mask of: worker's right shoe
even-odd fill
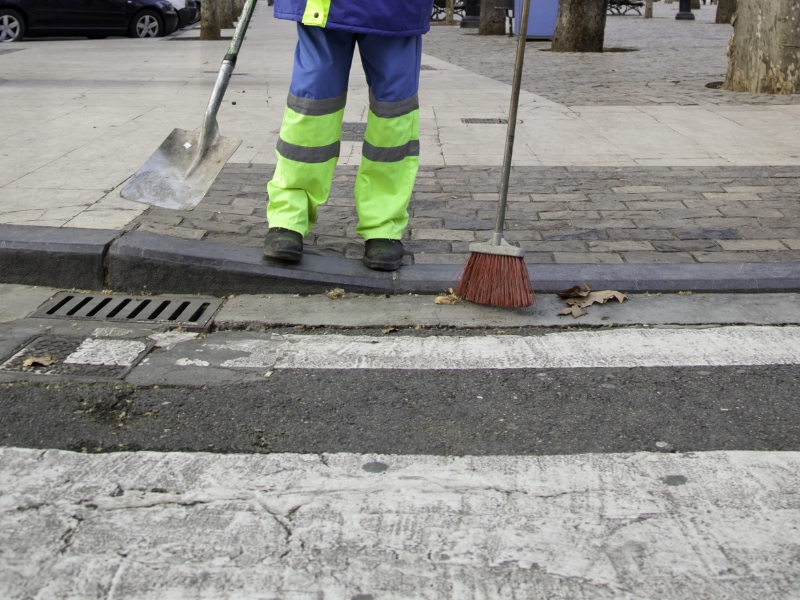
[[[291,262],[299,262],[303,254],[303,239],[301,234],[292,230],[277,227],[269,229],[264,242],[264,256],[270,258],[275,258]]]

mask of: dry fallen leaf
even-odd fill
[[[345,291],[340,288],[335,288],[323,294],[330,299],[339,299],[345,297]]]
[[[558,313],[559,316],[572,315],[575,319],[582,316],[588,314],[588,312],[584,311],[581,307],[577,305],[572,306],[564,309]]]
[[[581,308],[585,308],[594,304],[606,304],[609,300],[614,299],[621,303],[627,298],[627,296],[617,291],[607,290],[606,291],[590,292],[584,297],[578,298],[570,298],[566,300],[566,303],[571,306],[576,305]]]
[[[53,364],[57,361],[50,356],[45,356],[43,357],[29,357],[24,360],[22,364],[23,368],[27,368],[41,366],[47,367]]]
[[[579,286],[575,286],[565,291],[555,293],[558,297],[563,299],[583,297],[587,296],[590,292],[590,290],[585,291]]]
[[[569,308],[564,309],[558,313],[561,316],[572,315],[575,319],[588,314],[584,309],[594,304],[605,304],[610,300],[615,299],[621,303],[628,298],[627,296],[617,291],[609,290],[595,292],[591,290],[585,283],[586,291],[582,290],[579,285],[557,294],[560,297],[565,299]]]
[[[398,330],[396,327],[387,327],[389,328],[382,329],[382,334],[385,335]]]

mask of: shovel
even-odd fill
[[[123,198],[170,209],[192,209],[200,202],[224,166],[240,145],[243,140],[223,137],[219,133],[216,117],[233,71],[245,33],[253,13],[257,0],[247,0],[239,20],[227,53],[224,58],[206,111],[202,128],[199,132],[175,129],[122,189],[121,194]]]

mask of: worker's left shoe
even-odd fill
[[[405,253],[403,245],[399,240],[383,239],[372,239],[366,241],[365,251],[363,261],[364,265],[373,270],[386,271],[395,271],[401,266],[403,257]]]

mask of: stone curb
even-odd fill
[[[111,243],[124,232],[115,230],[73,229],[15,225],[0,225],[0,282],[68,288],[91,289],[98,290],[104,288],[104,259]]]
[[[360,261],[307,255],[298,266],[263,260],[260,249],[210,242],[202,242],[149,233],[0,225],[0,282],[84,289],[111,289],[132,293],[182,293],[214,295],[280,293],[321,293],[337,286],[351,292],[372,293],[436,293],[457,285],[461,267],[453,265],[409,265],[394,273],[375,272],[365,268]],[[614,289],[630,292],[667,292],[685,290],[700,292],[800,292],[800,262],[774,263],[677,264],[553,265],[528,265],[536,292],[551,293],[583,282],[595,289]]]

